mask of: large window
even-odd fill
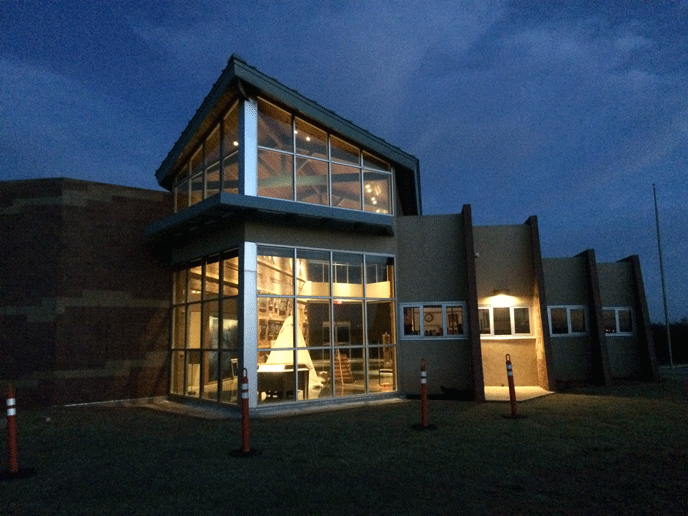
[[[633,310],[629,307],[604,307],[602,311],[604,328],[607,335],[615,336],[632,335],[634,331],[633,316]]]
[[[175,271],[172,312],[173,323],[172,348],[171,393],[232,403],[237,401],[238,314],[238,255],[236,251],[228,251],[186,265]]]
[[[531,334],[530,323],[530,311],[528,307],[481,307],[479,310],[479,316],[480,334],[488,336],[518,336]]]
[[[587,333],[587,318],[585,306],[552,306],[548,308],[549,314],[550,330],[552,335],[558,336],[571,335],[581,335]]]
[[[286,111],[263,99],[258,98],[258,195],[296,201],[385,214],[391,214],[393,209],[392,194],[392,170],[390,164],[354,145]]]
[[[259,246],[257,269],[258,340],[257,375],[259,403],[358,395],[395,390],[396,362],[394,279],[394,263],[392,257],[320,250]]]
[[[391,215],[393,210],[392,168],[390,164],[365,150],[259,97],[257,119],[257,195],[261,196]],[[239,193],[239,102],[235,102],[181,166],[173,187],[175,213],[223,191],[233,193]]]
[[[464,321],[465,303],[451,302],[449,303],[415,304],[408,304],[402,305],[403,321],[403,337],[416,339],[421,338],[454,338],[466,336],[466,329]]]
[[[238,123],[238,115],[239,103],[235,102],[222,119],[211,131],[204,141],[195,148],[189,160],[183,164],[173,187],[175,213],[182,210],[222,191],[233,193],[238,193],[238,154],[239,146]]]

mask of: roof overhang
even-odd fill
[[[395,178],[399,186],[399,192],[403,194],[400,199],[405,215],[418,215],[422,213],[418,159],[368,132],[266,75],[249,65],[236,55],[232,55],[226,67],[155,174],[158,182],[162,187],[171,190],[174,177],[181,165],[218,122],[221,117],[236,99],[261,95],[360,145],[367,150],[388,160],[392,163],[396,171]]]
[[[146,234],[151,237],[164,239],[186,234],[201,228],[217,224],[229,219],[267,223],[292,227],[310,227],[329,230],[361,232],[383,236],[394,236],[394,216],[301,203],[277,199],[250,196],[221,192],[182,211],[154,223],[146,229]]]

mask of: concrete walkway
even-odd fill
[[[517,401],[524,401],[552,394],[555,392],[548,391],[538,386],[516,386],[515,389],[516,397]],[[493,401],[506,402],[510,401],[509,388],[505,386],[485,386],[484,389],[486,401]]]

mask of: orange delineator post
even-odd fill
[[[249,403],[248,380],[246,367],[242,372],[241,399],[241,431],[242,443],[241,452],[248,455],[251,451],[250,434],[249,409]]]
[[[16,414],[16,400],[14,391],[12,385],[10,384],[7,396],[6,404],[7,406],[7,446],[8,472],[11,476],[19,472],[18,458],[17,441]]]
[[[428,403],[427,380],[427,376],[425,360],[421,360],[420,381],[421,410],[421,428],[429,428],[428,411]]]
[[[506,365],[507,371],[509,392],[510,396],[511,412],[511,417],[518,417],[518,410],[513,374],[513,369],[509,354],[506,354]]]

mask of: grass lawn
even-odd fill
[[[507,403],[478,404],[458,401],[430,401],[430,421],[438,429],[420,432],[411,427],[420,421],[419,401],[281,418],[252,420],[252,443],[263,454],[246,459],[229,455],[240,447],[239,421],[198,419],[142,408],[63,408],[18,412],[20,467],[36,469],[30,478],[0,482],[0,515],[156,514],[316,515],[599,514],[688,514],[688,405],[686,376],[672,375],[655,384],[626,384],[607,389],[587,388],[521,403],[518,409],[528,417],[514,421],[501,417],[510,411]]]

